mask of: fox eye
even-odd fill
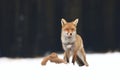
[[[67,31],[68,31],[68,28],[64,29]]]
[[[74,28],[71,28],[72,31],[74,31]]]

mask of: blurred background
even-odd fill
[[[120,1],[118,0],[0,0],[0,57],[31,57],[42,56],[46,54],[44,53],[49,53],[53,51],[58,52],[62,52],[63,50],[61,44],[60,36],[61,34],[61,18],[65,18],[67,21],[71,21],[79,17],[79,21],[77,29],[79,35],[80,34],[81,35],[84,41],[84,46],[87,53],[91,53],[98,52],[96,53],[111,51],[120,51],[120,35],[119,37],[120,31]]]

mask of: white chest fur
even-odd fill
[[[69,54],[70,56],[73,55],[74,46],[73,42],[72,44],[63,44],[63,48],[66,52],[67,51],[69,50]]]
[[[74,43],[68,43],[70,44],[66,43],[68,44],[63,44],[63,48],[66,52],[68,50],[72,51],[74,48]]]
[[[63,48],[65,51],[69,49],[72,50],[74,48],[74,44],[76,39],[76,32],[72,32],[74,33],[70,36],[69,36],[63,31],[62,30],[61,39],[63,47]]]
[[[73,46],[69,44],[65,46],[68,48],[68,49],[72,47]]]

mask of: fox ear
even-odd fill
[[[66,20],[62,18],[61,20],[61,24],[62,26],[66,24],[68,22]]]
[[[78,18],[74,20],[73,23],[76,27],[77,26],[79,19]]]

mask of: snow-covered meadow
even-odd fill
[[[40,64],[43,58],[18,58],[14,59],[5,57],[1,57],[0,60],[0,80],[66,80],[64,79],[69,80],[120,80],[120,52],[116,52],[112,53],[113,52],[107,52],[109,53],[97,54],[87,54],[87,60],[89,64],[89,67],[84,67],[86,66],[80,67],[77,64],[73,65],[72,63],[66,64],[57,64],[49,62],[48,62],[46,66],[41,66],[41,64]],[[58,56],[61,58],[64,56],[62,54]]]

